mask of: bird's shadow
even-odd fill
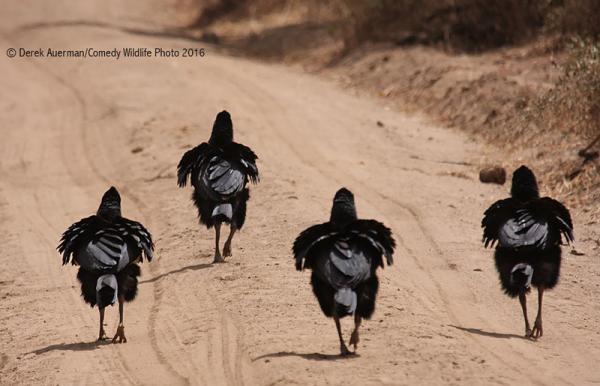
[[[347,360],[360,357],[358,354],[354,354],[343,356],[340,354],[333,354],[311,353],[298,353],[291,351],[282,351],[280,352],[265,354],[257,357],[252,360],[254,362],[263,359],[275,358],[290,357],[299,357],[308,360],[322,361],[326,361]]]
[[[210,268],[214,264],[206,263],[199,263],[201,264],[190,265],[173,270],[165,273],[160,274],[152,278],[141,281],[140,280],[140,284],[146,283],[150,283],[155,282],[161,279],[170,275],[181,273],[187,271],[193,271]]]
[[[67,343],[55,344],[51,345],[26,353],[27,354],[33,354],[38,355],[46,353],[52,351],[89,351],[94,350],[102,346],[112,344],[111,340],[104,340],[102,341],[81,342],[75,343]]]
[[[457,329],[463,331],[473,334],[483,336],[502,339],[511,339],[515,338],[520,339],[527,339],[526,337],[521,335],[509,333],[501,333],[485,331],[481,329],[475,328],[469,328],[458,326],[453,325],[449,325],[449,326]]]

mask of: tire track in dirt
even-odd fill
[[[62,119],[63,123],[55,126],[61,130],[63,140],[60,140],[62,167],[67,170],[72,178],[71,182],[63,182],[63,186],[76,185],[87,191],[89,185],[90,173],[105,186],[111,185],[110,180],[99,169],[90,157],[90,148],[86,128],[89,124],[87,116],[87,109],[85,99],[76,87],[69,84],[64,78],[35,62],[31,62],[38,72],[51,81],[49,88],[62,97],[69,94],[72,98],[72,105],[76,106],[69,119]],[[126,355],[121,348],[114,348],[120,360],[113,360],[110,365],[106,365],[102,367],[121,369],[121,377],[129,380],[131,384],[143,383],[141,379],[132,378],[131,366],[126,365],[128,361],[140,359],[136,356]],[[150,344],[162,364],[166,366],[172,375],[171,382],[178,378],[183,385],[189,383],[183,376],[175,371],[168,361],[168,356],[162,353],[155,340],[151,340]],[[122,195],[132,201],[143,216],[145,206],[139,198],[130,192],[128,188],[124,186],[121,190]],[[41,206],[38,199],[35,213],[43,213],[49,208]],[[61,209],[61,204],[52,207],[52,217],[56,216],[56,209]],[[150,318],[150,330],[153,331],[155,318]],[[38,222],[30,219],[31,228],[35,228]],[[158,289],[153,286],[154,300],[158,295]],[[86,163],[72,162],[73,159],[84,159]],[[47,225],[52,225],[48,219],[40,216]],[[82,301],[75,294],[73,302]],[[36,162],[35,168],[46,163]],[[73,310],[64,309],[64,312],[72,314]],[[74,327],[85,323],[73,323]],[[62,230],[55,230],[58,236]],[[160,306],[156,304],[152,309],[156,309]],[[48,164],[55,163],[53,158]],[[73,131],[79,134],[74,136]],[[38,198],[38,193],[33,195]],[[52,251],[55,248],[49,246]]]
[[[381,204],[376,204],[381,200],[388,202],[397,208],[417,226],[412,228],[418,230],[424,243],[432,248],[436,259],[442,258],[449,266],[450,263],[431,234],[423,224],[421,218],[413,206],[393,198],[377,190],[366,186],[364,181],[358,180],[351,174],[339,168],[335,168],[322,157],[318,151],[319,146],[315,142],[311,149],[310,158],[294,145],[293,141],[286,137],[285,133],[300,133],[303,128],[297,127],[284,131],[273,129],[281,126],[276,124],[269,117],[273,112],[273,106],[277,106],[277,110],[281,112],[287,111],[280,101],[275,98],[259,84],[240,77],[237,73],[229,72],[228,77],[236,80],[229,83],[235,86],[251,100],[255,102],[255,107],[261,114],[267,123],[265,127],[269,128],[271,135],[278,137],[290,150],[299,161],[312,169],[326,180],[335,181],[338,186],[349,185],[361,187],[361,198],[366,200],[384,216],[389,217],[389,211]],[[426,269],[425,265],[419,261],[414,249],[408,246],[404,240],[400,238],[400,243],[419,269],[435,287],[435,292],[445,311],[450,317],[450,322],[458,326],[462,324],[453,308],[450,300],[436,277]],[[518,364],[514,364],[505,360],[503,355],[495,352],[479,339],[465,333],[466,338],[475,344],[482,350],[495,359],[504,366],[512,370],[521,379],[526,378],[530,384],[543,385],[544,383],[532,377],[531,372],[522,370]],[[419,293],[425,295],[430,303],[435,304],[437,299],[427,289]],[[392,217],[390,221],[395,229],[405,228]],[[563,384],[573,384],[560,376],[555,377]],[[430,306],[426,306],[427,311],[431,313],[441,312]],[[423,280],[412,281],[416,287],[422,287]],[[523,354],[511,349],[512,354],[517,354],[520,358],[525,359]],[[269,111],[264,111],[261,106],[269,105]],[[373,194],[380,198],[373,200],[368,197]],[[397,238],[401,237],[402,233],[394,232]],[[311,139],[305,138],[306,142],[311,142]],[[304,142],[303,149],[308,148]]]
[[[60,232],[48,218],[49,214],[56,215],[56,209],[60,209],[60,203],[54,201],[54,195],[49,195],[38,191],[46,188],[45,183],[38,181],[45,175],[55,175],[60,166],[55,164],[54,160],[41,144],[47,144],[52,142],[40,137],[38,132],[29,137],[41,139],[38,143],[25,147],[14,147],[18,154],[11,154],[11,150],[2,153],[6,155],[15,156],[22,160],[27,159],[27,169],[16,173],[6,173],[3,179],[5,184],[3,191],[7,200],[15,211],[14,215],[26,223],[16,227],[31,230],[19,233],[21,254],[26,259],[14,258],[9,261],[23,262],[28,265],[28,282],[47,283],[45,286],[52,288],[63,288],[54,298],[62,299],[57,302],[53,302],[53,307],[59,307],[59,315],[67,315],[71,329],[75,331],[81,326],[86,324],[90,320],[81,314],[73,311],[69,304],[79,304],[80,300],[77,293],[71,289],[70,282],[65,275],[56,276],[55,272],[60,268],[60,260],[54,249],[56,240]],[[44,126],[48,127],[50,132],[59,127],[55,119],[32,115],[27,117],[28,123],[27,128]],[[108,367],[105,356],[95,355],[94,359]],[[29,196],[24,194],[18,190],[25,186],[33,190]],[[10,146],[14,143],[10,134],[5,137],[6,145]],[[44,257],[40,259],[35,257],[41,254],[55,256],[55,260]],[[44,98],[45,92],[35,93],[35,98]],[[47,349],[42,349],[34,355],[43,354]],[[129,374],[123,373],[123,377],[127,378]],[[36,83],[36,87],[45,86]],[[45,203],[40,199],[45,196]],[[83,369],[89,366],[82,364]],[[32,184],[30,181],[39,180]],[[8,163],[6,158],[3,163]],[[103,379],[102,374],[98,376]]]
[[[410,383],[411,378],[377,379],[373,377],[389,372],[400,377],[412,372],[423,376],[423,369],[448,370],[440,362],[468,356],[460,350],[491,358],[486,368],[466,365],[457,374],[465,381],[484,380],[478,372],[489,372],[488,382],[509,383],[517,380],[536,384],[575,381],[563,378],[549,379],[556,371],[531,358],[538,352],[547,355],[551,352],[521,348],[521,342],[499,343],[462,332],[450,333],[456,341],[430,340],[431,336],[419,337],[425,327],[424,335],[443,334],[436,320],[448,323],[494,326],[492,312],[478,316],[460,314],[471,309],[469,303],[459,297],[476,300],[475,291],[464,282],[469,276],[460,272],[448,272],[453,262],[426,211],[404,190],[396,196],[394,183],[401,180],[422,182],[439,175],[432,164],[425,170],[397,163],[414,164],[413,156],[424,153],[422,148],[413,150],[410,139],[402,137],[402,152],[391,162],[391,146],[380,139],[350,128],[344,131],[345,115],[356,118],[368,114],[373,105],[344,104],[332,98],[325,100],[320,93],[328,93],[328,87],[316,87],[309,92],[280,68],[269,68],[241,60],[224,58],[214,55],[200,69],[177,61],[155,69],[149,66],[131,67],[128,76],[142,76],[166,83],[160,96],[178,104],[177,93],[201,103],[207,101],[236,106],[236,112],[261,132],[251,136],[261,153],[282,156],[281,165],[266,165],[265,182],[271,182],[270,197],[260,197],[256,218],[270,216],[268,200],[280,200],[289,194],[276,192],[273,187],[283,187],[297,198],[301,196],[324,211],[330,209],[321,200],[323,193],[342,183],[351,185],[363,207],[392,226],[399,240],[398,263],[407,274],[383,274],[383,305],[405,300],[399,296],[414,295],[409,306],[425,315],[392,314],[407,317],[414,326],[398,323],[387,325],[406,326],[407,330],[397,333],[380,331],[377,335],[397,340],[401,348],[410,347],[409,351],[380,350],[387,342],[368,347],[355,362],[344,366],[339,361],[303,363],[316,357],[290,351],[286,369],[261,367],[274,374],[271,383],[310,383],[315,381],[331,383],[347,374],[356,375],[355,382],[368,378],[373,383]],[[54,94],[31,89],[32,94],[40,93],[40,99],[61,99],[52,103],[32,103],[34,110],[28,124],[42,130],[54,129],[48,138],[36,138],[36,131],[28,132],[35,149],[29,149],[19,141],[21,135],[9,133],[2,164],[10,163],[9,172],[0,171],[3,180],[12,184],[6,196],[17,204],[10,208],[25,215],[17,225],[23,232],[22,241],[34,243],[40,238],[39,246],[21,250],[34,265],[25,269],[11,262],[13,270],[32,270],[38,278],[46,276],[34,289],[49,288],[52,294],[70,299],[58,311],[70,317],[69,328],[87,337],[97,322],[97,314],[85,308],[71,286],[72,278],[54,267],[50,260],[38,265],[37,260],[55,255],[53,238],[62,230],[51,224],[72,223],[73,215],[62,211],[68,207],[79,212],[97,204],[98,193],[111,181],[117,181],[128,207],[159,235],[159,257],[144,270],[151,275],[141,281],[141,297],[134,303],[138,320],[133,333],[139,333],[128,345],[102,347],[84,357],[82,353],[70,352],[66,360],[48,353],[50,366],[80,358],[95,361],[83,370],[99,373],[98,378],[88,374],[82,375],[81,382],[131,384],[164,380],[184,384],[255,384],[245,351],[263,352],[283,346],[263,337],[247,336],[250,341],[267,342],[266,347],[244,347],[244,327],[256,332],[254,320],[236,320],[236,307],[252,306],[243,315],[252,315],[255,297],[233,299],[218,292],[228,287],[213,281],[220,271],[237,272],[236,268],[222,266],[203,271],[205,265],[197,261],[211,258],[203,254],[199,257],[187,248],[177,248],[183,243],[193,244],[198,230],[189,231],[189,222],[166,216],[170,222],[165,224],[156,220],[161,199],[150,191],[156,187],[165,195],[165,181],[143,179],[155,171],[144,166],[132,176],[119,174],[123,167],[136,165],[126,145],[117,139],[119,130],[130,130],[120,122],[135,123],[134,119],[117,111],[112,116],[100,118],[110,102],[103,105],[103,91],[84,77],[98,70],[111,80],[124,81],[130,78],[113,78],[111,68],[85,62],[75,71],[55,67],[49,74],[60,78],[51,81],[43,77],[41,86],[57,90]],[[354,159],[344,153],[343,144],[365,134],[362,145],[378,153],[367,159],[398,173],[388,186],[345,161]],[[172,125],[162,130],[153,131],[153,145],[163,141],[168,142],[158,155],[145,160],[161,165],[177,162],[164,154],[190,141],[186,135],[180,142],[170,141]],[[93,32],[95,27],[86,26],[89,35],[100,43],[111,44],[121,40],[142,46],[162,44],[156,37],[125,39],[125,35]],[[256,273],[280,251],[271,246],[259,247],[263,240],[258,240],[255,250],[265,253],[258,264],[241,264]],[[399,369],[391,367],[385,352],[395,354],[408,365],[407,359],[433,363]],[[205,122],[209,113],[193,111],[173,125]],[[232,275],[234,293],[245,293],[237,287],[252,283],[252,278]],[[281,229],[260,218],[261,228],[250,232],[255,236]],[[264,285],[281,283],[272,271],[266,270]],[[456,378],[447,378],[448,372],[435,379],[439,383],[462,383]],[[69,26],[48,32],[56,39],[55,32],[69,28],[77,34],[83,26]],[[21,301],[26,310],[39,304],[28,297]],[[299,314],[315,306],[311,302],[301,300]],[[215,94],[208,98],[203,95],[207,79]],[[340,145],[326,148],[332,134],[338,136]],[[12,359],[0,358],[0,369],[13,366]],[[439,357],[427,347],[428,343],[445,350]],[[18,197],[24,189],[33,189],[34,197]],[[278,249],[291,234],[274,239]],[[298,102],[290,98],[295,87],[300,87]],[[290,331],[287,336],[278,335],[288,342],[298,332]],[[41,367],[40,374],[52,374],[52,367]],[[145,111],[138,116],[158,116],[159,112]],[[168,204],[180,214],[182,203]],[[278,219],[289,214],[279,205]],[[411,337],[413,346],[403,344],[402,339]],[[127,105],[129,94],[117,94]],[[388,292],[388,288],[403,290],[400,295]],[[310,368],[315,369],[316,377],[307,376]],[[378,329],[373,320],[365,328]],[[286,318],[278,309],[272,316]],[[52,114],[50,121],[44,122],[44,114]],[[244,251],[241,258],[255,258]],[[285,301],[270,303],[289,307]],[[446,288],[446,280],[458,282]],[[327,122],[336,127],[325,131]],[[197,86],[193,86],[181,87],[187,81]],[[306,180],[296,185],[299,175]],[[289,171],[295,172],[293,177],[283,175]],[[85,161],[74,165],[73,159]],[[426,197],[436,197],[430,190]],[[563,355],[574,349],[568,346]],[[446,180],[440,178],[442,190]],[[51,189],[61,189],[58,195]]]
[[[111,184],[106,176],[108,174],[116,175],[120,165],[110,163],[105,165],[101,168],[96,165],[94,159],[111,160],[110,151],[114,148],[114,144],[104,140],[109,136],[99,131],[97,125],[85,125],[86,109],[86,102],[80,91],[58,75],[52,75],[75,95],[78,102],[84,118],[79,130],[82,149],[81,155],[85,158],[89,167],[97,177],[107,185]],[[172,324],[157,326],[157,317],[163,298],[163,289],[159,283],[153,283],[154,301],[148,318],[150,331],[150,342],[157,356],[179,382],[183,384],[190,384],[190,379],[176,369],[175,363],[186,363],[185,358],[177,353],[186,350],[179,344],[173,344],[178,340],[164,337],[176,337],[177,333]],[[243,380],[246,375],[238,365],[243,354],[240,349],[237,341],[229,342],[231,331],[236,336],[234,326],[227,322],[225,329],[217,321],[213,321],[214,328],[212,333],[220,337],[220,354],[221,360],[215,361],[222,364],[222,370],[226,384],[243,384]],[[147,222],[150,217],[148,213],[148,207],[137,195],[132,193],[128,182],[124,181],[120,189],[123,196],[130,199],[143,216],[143,220],[150,228],[152,223]],[[160,270],[160,258],[151,264],[150,273],[155,276],[162,274]],[[206,367],[200,368],[196,367],[187,374],[202,374]],[[209,367],[217,379],[221,378],[219,369],[215,372],[214,364]],[[92,157],[93,150],[106,153],[104,157]],[[74,171],[83,180],[86,174],[85,170]],[[131,360],[122,355],[123,361]],[[226,316],[222,316],[222,320],[229,320]],[[214,352],[213,348],[208,347],[209,352]],[[201,303],[197,308],[202,309]],[[189,294],[182,294],[183,298]],[[109,169],[115,173],[107,172]],[[97,148],[100,143],[100,150]],[[66,146],[67,149],[73,146]],[[232,365],[234,370],[230,370]]]
[[[159,363],[165,367],[172,377],[168,380],[173,384],[190,384],[189,379],[178,371],[173,364],[173,353],[177,352],[177,346],[167,339],[160,339],[164,334],[157,334],[157,313],[161,305],[163,289],[158,284],[152,283],[153,297],[148,319],[150,346],[159,360]],[[112,181],[105,175],[96,164],[91,156],[93,149],[98,150],[98,145],[103,149],[115,149],[115,144],[105,140],[111,137],[97,130],[95,125],[90,126],[94,129],[94,139],[90,138],[90,133],[81,124],[79,129],[82,152],[88,166],[98,178],[104,182],[105,186],[113,185],[115,180],[120,180],[121,176]],[[121,181],[119,188],[122,196],[132,201],[136,210],[142,214],[141,222],[146,224],[147,228],[152,229],[152,223],[148,221],[150,217],[147,212],[147,206],[128,186],[126,181]],[[77,88],[68,84],[65,80],[61,79],[62,83],[76,95],[83,112],[86,108],[85,99]],[[118,165],[108,164],[101,169],[105,171],[109,170],[113,171],[112,175],[118,176]],[[159,257],[147,266],[150,273],[154,275],[160,260]],[[132,360],[121,352],[121,356],[124,362]],[[160,340],[170,350],[164,351],[159,344]],[[110,156],[97,159],[112,160]],[[167,334],[172,332],[167,328]]]

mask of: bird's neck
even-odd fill
[[[538,192],[537,188],[529,187],[522,187],[514,188],[511,191],[511,197],[519,201],[524,203],[540,198],[539,192]]]
[[[110,207],[106,207],[100,206],[100,207],[97,212],[97,216],[104,220],[108,222],[114,222],[114,220],[120,217],[121,217],[121,212],[120,208]]]
[[[218,128],[213,128],[209,142],[212,145],[220,147],[229,144],[233,142],[233,129],[228,127],[220,127]]]
[[[339,227],[342,228],[346,227],[349,224],[357,220],[356,210],[354,206],[348,203],[339,203],[335,202],[333,206],[331,211],[330,222]]]

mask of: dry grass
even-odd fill
[[[344,5],[348,22],[347,44],[350,48],[365,41],[393,42],[397,44],[424,44],[438,46],[450,51],[477,52],[525,42],[541,33],[550,34],[558,33],[598,37],[600,33],[600,1],[594,0],[507,0],[499,1],[477,0],[339,0]]]
[[[554,195],[571,205],[594,210],[593,203],[600,198],[599,166],[594,160],[581,168],[582,158],[576,154],[600,131],[600,24],[600,0],[328,0],[324,1],[276,0],[213,0],[196,25],[234,36],[230,46],[246,54],[279,61],[309,63],[319,66],[338,64],[338,72],[345,72],[352,86],[369,89],[388,98],[395,98],[404,110],[409,106],[422,110],[507,151],[511,156],[504,162],[509,169],[523,163],[531,164],[540,175],[543,185]],[[372,42],[390,46],[426,45],[435,49],[406,48],[377,59],[362,60]],[[452,55],[458,52],[479,53],[469,58]],[[550,57],[555,59],[557,68],[549,68]],[[582,171],[573,178],[568,176],[580,167]]]
[[[349,18],[353,27],[348,39],[349,45],[366,41],[389,41],[399,44],[424,44],[441,46],[454,51],[475,52],[521,42],[531,37],[543,24],[544,7],[541,1],[503,0],[494,2],[483,0],[345,0]]]
[[[557,1],[549,1],[549,4],[558,3],[549,8],[545,16],[545,23],[548,27],[548,29],[568,34],[575,34],[588,37],[600,37],[600,2],[596,0],[565,0]]]
[[[596,159],[584,163],[585,159],[576,154],[600,134],[600,42],[591,39],[572,38],[566,62],[561,65],[562,75],[554,88],[544,95],[536,99],[525,116],[525,123],[530,130],[546,137],[551,135],[561,138],[556,151],[568,152],[572,157],[555,157],[555,165],[550,164],[546,167],[549,180],[559,194],[566,196],[584,206],[590,206],[600,199],[600,182],[598,178],[600,167]],[[600,146],[596,146],[589,151],[597,151]]]

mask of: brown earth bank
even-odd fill
[[[463,131],[491,148],[474,169],[490,164],[500,164],[511,170],[523,163],[532,166],[553,195],[585,212],[588,220],[596,224],[600,216],[596,203],[600,197],[597,180],[599,165],[596,159],[587,159],[577,154],[598,136],[598,92],[598,44],[567,33],[575,28],[574,19],[580,18],[579,29],[584,32],[592,26],[582,12],[592,15],[599,10],[590,2],[569,1],[547,12],[547,26],[536,35],[531,30],[540,23],[534,14],[541,13],[535,3],[506,2],[507,9],[476,0],[462,0],[454,3],[446,1],[425,1],[411,9],[408,2],[362,2],[358,0],[316,2],[272,1],[264,0],[251,3],[231,2],[218,17],[199,17],[202,23],[192,24],[186,33],[220,43],[219,47],[229,53],[298,66],[309,72],[335,79],[346,88],[380,98],[385,105],[401,111],[424,112],[439,123]],[[479,43],[505,42],[505,44],[468,54],[479,45],[467,32],[481,35]],[[444,29],[456,30],[460,24],[462,34],[441,34]],[[492,40],[489,29],[497,30]],[[597,143],[589,151],[597,151]]]
[[[396,103],[354,92],[290,67],[222,55],[217,48],[161,32],[193,21],[188,12],[177,11],[185,2],[53,1],[5,1],[0,24],[2,47],[53,47],[63,49],[134,47],[206,47],[204,58],[87,59],[1,58],[0,237],[2,243],[0,281],[0,384],[517,384],[594,384],[600,382],[596,360],[600,354],[598,265],[591,231],[580,209],[574,209],[578,257],[565,250],[561,284],[546,297],[545,336],[536,342],[521,338],[523,327],[518,304],[500,293],[490,251],[481,250],[479,225],[482,212],[493,201],[506,195],[506,187],[479,184],[475,167],[498,149],[435,123],[423,115],[398,111]],[[399,244],[394,265],[382,271],[379,303],[373,319],[365,323],[358,356],[340,359],[333,322],[323,317],[310,290],[308,273],[295,272],[289,249],[296,234],[309,225],[327,219],[333,193],[342,185],[354,190],[360,216],[379,219],[391,227]],[[125,216],[142,221],[155,235],[158,259],[143,266],[139,297],[124,310],[129,343],[121,345],[96,345],[97,312],[81,301],[74,267],[62,267],[55,249],[60,233],[73,222],[96,210],[101,193],[111,184],[121,189]],[[261,183],[253,189],[245,228],[234,241],[234,255],[227,264],[211,266],[213,234],[198,225],[189,190],[176,189],[174,169],[183,151],[207,139],[214,115],[223,108],[232,112],[237,139],[253,148],[260,157]],[[116,309],[108,311],[108,334],[116,328]],[[148,34],[150,22],[158,27]]]

